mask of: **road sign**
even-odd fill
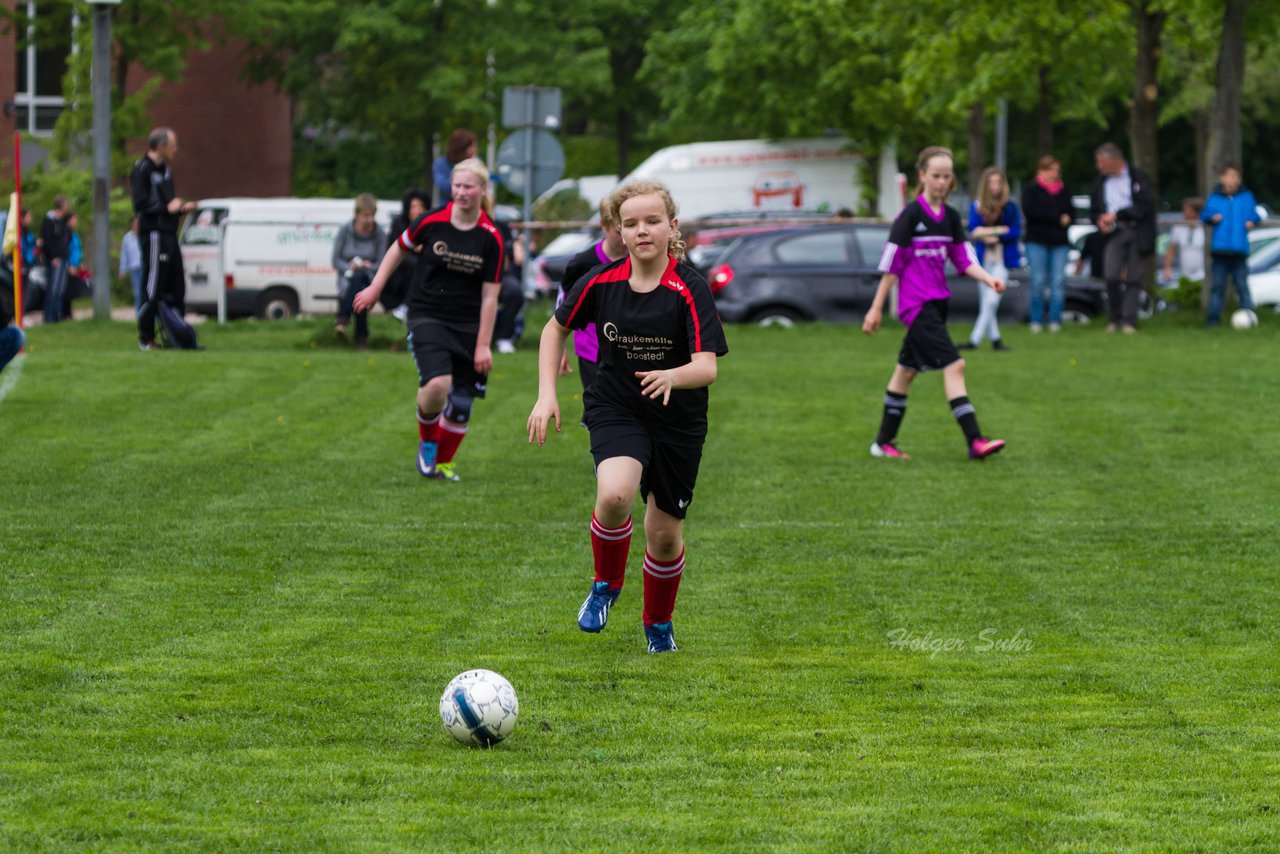
[[[508,136],[499,147],[497,155],[497,170],[505,185],[516,194],[524,195],[529,181],[528,195],[536,196],[544,192],[563,176],[565,164],[563,149],[553,134],[545,130],[527,128],[516,131]]]
[[[504,127],[512,128],[536,127],[554,131],[559,128],[561,119],[561,90],[553,87],[521,86],[509,86],[504,89],[502,122]]]

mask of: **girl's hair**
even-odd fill
[[[917,175],[927,170],[929,162],[936,157],[945,157],[954,163],[954,155],[950,149],[942,146],[928,146],[919,152],[916,165]],[[924,191],[923,182],[918,180],[913,195],[917,196],[922,195]],[[952,180],[948,190],[948,194],[955,186],[956,182],[953,174]]]
[[[1005,207],[1009,200],[1009,186],[1007,178],[1002,170],[997,167],[989,167],[982,172],[977,191],[978,210],[986,224],[990,225],[1000,220]],[[1001,190],[993,195],[989,186],[990,178],[994,175],[998,175],[1001,180]]]
[[[472,146],[477,144],[477,138],[474,132],[465,128],[458,128],[451,133],[446,143],[445,156],[451,164],[456,164],[468,158],[468,149]]]
[[[451,174],[451,179],[460,171],[470,172],[479,178],[482,186],[482,207],[485,213],[492,218],[493,212],[493,204],[488,192],[490,174],[484,163],[478,158],[473,157],[464,159],[454,165]]]
[[[1038,171],[1045,171],[1056,165],[1060,165],[1060,163],[1056,157],[1047,154],[1039,158],[1037,165]]]
[[[620,207],[625,201],[639,196],[652,194],[660,196],[663,201],[666,214],[669,220],[676,220],[677,209],[667,187],[661,182],[641,179],[629,182],[616,190],[608,197],[610,219],[621,225]],[[676,228],[671,231],[668,247],[668,254],[680,261],[685,261],[686,249],[680,230]]]
[[[601,199],[599,206],[600,224],[602,229],[607,232],[618,226],[618,220],[612,205],[612,192]]]
[[[377,201],[375,196],[370,193],[360,193],[355,200],[355,212],[357,215],[363,213],[372,214],[376,214]]]

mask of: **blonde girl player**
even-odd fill
[[[542,332],[539,359],[539,394],[527,423],[529,441],[544,444],[549,423],[562,428],[555,385],[569,332],[595,323],[599,356],[595,376],[584,396],[598,491],[590,531],[596,577],[578,615],[578,625],[585,632],[601,632],[622,589],[632,529],[631,510],[638,492],[645,500],[644,628],[650,653],[675,651],[672,614],[684,566],[683,521],[692,499],[707,429],[708,388],[717,376],[717,358],[728,351],[711,292],[702,276],[685,262],[673,200],[665,186],[648,180],[625,184],[612,195],[612,218],[619,224],[628,255],[577,280]]]
[[[950,294],[945,275],[947,259],[960,272],[1001,293],[1006,285],[979,266],[958,212],[944,202],[954,183],[952,151],[941,147],[927,147],[919,154],[917,165],[920,186],[917,196],[894,221],[879,267],[883,275],[862,327],[867,336],[878,331],[886,298],[895,285],[899,286],[898,313],[908,329],[884,399],[884,412],[880,430],[869,450],[874,457],[905,459],[907,455],[894,444],[905,410],[909,388],[920,371],[941,370],[952,413],[963,431],[970,459],[984,459],[1004,448],[1004,440],[984,438],[967,394],[964,376],[964,362],[946,327]]]
[[[408,341],[418,372],[417,415],[419,431],[418,472],[428,479],[460,481],[454,469],[453,458],[468,429],[474,399],[485,396],[492,359],[491,343],[498,302],[504,246],[498,229],[486,211],[489,172],[480,160],[471,157],[452,167],[452,201],[415,219],[386,252],[371,284],[355,296],[354,308],[358,313],[374,306],[392,274],[404,258],[420,248],[419,267],[406,296]]]

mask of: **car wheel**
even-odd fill
[[[267,290],[259,300],[257,315],[262,319],[274,321],[285,320],[296,316],[298,309],[298,303],[296,295],[287,288],[278,287]]]
[[[765,327],[779,327],[788,328],[805,319],[797,312],[785,307],[770,307],[759,311],[754,314],[752,319],[757,325]]]

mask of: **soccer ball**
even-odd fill
[[[499,742],[511,733],[517,722],[518,702],[514,689],[507,679],[491,670],[477,669],[460,673],[446,687],[440,700],[440,714],[444,727],[456,740],[465,745],[489,747]]]
[[[1253,311],[1246,309],[1239,309],[1232,314],[1231,321],[1233,328],[1238,329],[1247,329],[1256,327],[1258,323],[1258,319],[1256,315]]]

